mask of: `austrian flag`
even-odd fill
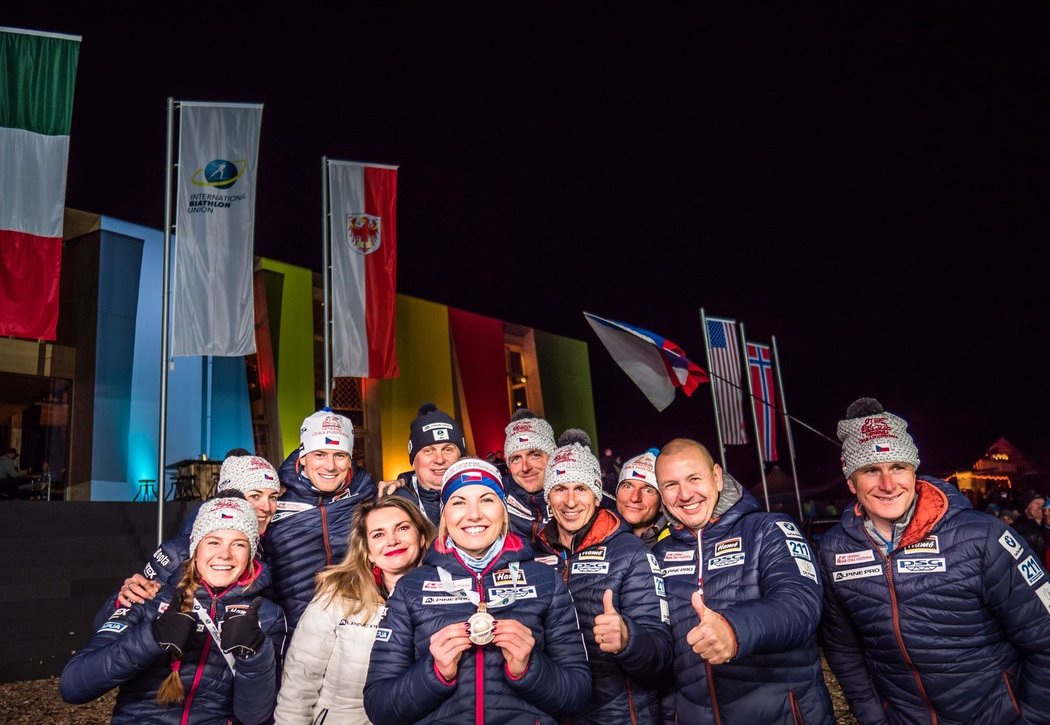
[[[334,377],[393,378],[399,374],[395,345],[396,271],[396,202],[397,168],[340,161],[327,160],[329,224],[332,274],[332,364]]]
[[[0,28],[0,269],[4,270],[0,283],[0,336],[55,340],[57,327],[59,284],[69,138],[80,37],[5,28]]]

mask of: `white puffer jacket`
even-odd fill
[[[372,648],[383,611],[381,606],[367,622],[360,613],[347,619],[348,600],[342,596],[315,598],[306,609],[296,628],[285,660],[281,687],[278,695],[275,719],[276,725],[286,725],[334,723],[353,725],[369,723],[363,705],[363,692]]]

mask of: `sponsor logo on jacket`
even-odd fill
[[[841,566],[875,561],[875,552],[871,550],[860,551],[841,553],[835,555],[835,566]]]
[[[1033,554],[1017,565],[1018,570],[1024,578],[1026,582],[1030,586],[1044,576],[1044,572]]]
[[[998,540],[1002,547],[1011,554],[1014,559],[1019,559],[1023,551],[1021,544],[1017,540],[1015,536],[1010,531],[1005,531],[999,538]]]
[[[170,557],[165,554],[162,548],[158,548],[153,555],[153,559],[157,561],[161,566],[165,567],[169,567],[171,563]]]
[[[802,558],[807,560],[811,560],[811,555],[810,550],[806,542],[789,539],[785,541],[785,543],[791,556],[797,558]]]
[[[909,573],[919,573],[942,572],[946,572],[946,563],[943,557],[931,558],[901,559],[897,559],[897,572],[902,574]]]
[[[696,571],[696,565],[678,565],[680,566],[669,567],[665,567],[662,572],[662,573],[665,578],[671,576],[695,575]]]
[[[576,558],[580,561],[604,561],[606,557],[606,546],[599,546],[579,552]]]
[[[785,521],[777,521],[776,524],[782,531],[787,538],[804,539],[804,537],[799,529],[794,523]]]
[[[682,551],[668,551],[664,553],[663,560],[666,562],[693,561],[696,552],[692,549]]]
[[[573,562],[571,569],[571,574],[608,574],[609,570],[609,562]]]
[[[873,566],[834,571],[833,576],[833,582],[839,582],[861,578],[867,578],[883,575],[883,569],[881,564],[877,564]]]
[[[493,573],[493,583],[498,586],[508,584],[527,584],[524,572],[518,570],[502,569]]]
[[[709,570],[721,569],[731,567],[740,566],[744,564],[746,556],[745,552],[740,552],[709,559],[707,566]]]
[[[742,544],[741,537],[735,537],[730,539],[724,540],[716,543],[714,547],[714,557],[719,557],[726,554],[737,553],[742,552]]]
[[[904,548],[904,554],[935,554],[940,553],[939,547],[938,536],[932,535],[918,542],[912,544]]]

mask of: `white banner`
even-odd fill
[[[255,353],[253,289],[253,239],[256,174],[262,110],[260,104],[216,104],[180,102],[176,231],[172,293],[171,355],[176,356],[200,355],[237,356]]]

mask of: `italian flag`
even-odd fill
[[[80,37],[8,28],[0,28],[0,335],[49,340],[56,338],[60,268],[69,137]]]

